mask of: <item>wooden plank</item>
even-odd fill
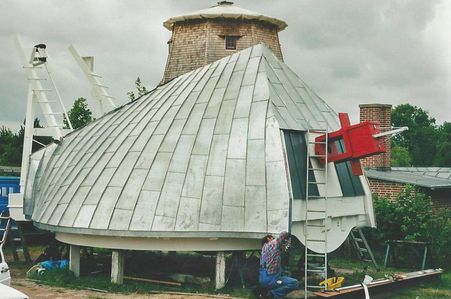
[[[181,286],[182,284],[177,282],[173,282],[158,280],[141,278],[137,277],[128,276],[124,276],[124,279],[129,280],[137,281],[142,282],[154,283],[167,285],[172,286]],[[160,293],[159,291],[158,293]]]
[[[389,279],[385,279],[375,280],[366,286],[370,289],[374,289],[385,286],[391,285],[390,290],[399,287],[401,283],[408,282],[412,282],[419,279],[424,279],[433,277],[439,275],[443,273],[443,269],[427,269],[429,270],[418,271],[394,275],[394,280]],[[314,295],[324,298],[331,298],[354,294],[355,297],[356,293],[363,292],[363,288],[361,284],[349,286],[340,288],[335,290],[326,292],[314,292]]]

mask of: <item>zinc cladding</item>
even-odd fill
[[[280,129],[300,130],[305,131],[308,127],[323,128],[326,122],[334,128],[338,127],[336,113],[266,47],[260,44],[229,56],[179,77],[65,137],[49,158],[42,159],[37,171],[32,193],[25,194],[29,214],[39,227],[59,231],[130,236],[163,236],[165,232],[172,236],[210,232],[214,235],[276,232],[287,228],[289,199],[287,175]]]

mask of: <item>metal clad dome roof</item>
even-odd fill
[[[259,13],[247,10],[233,5],[233,2],[222,1],[218,3],[218,5],[205,9],[186,14],[181,16],[173,17],[165,21],[163,24],[168,30],[172,30],[175,23],[184,21],[202,19],[228,18],[229,19],[240,19],[257,20],[269,23],[277,26],[279,32],[283,30],[287,27],[287,23],[282,20],[272,17],[263,15]]]
[[[124,106],[65,137],[60,144],[48,148],[48,152],[34,154],[44,156],[35,167],[36,174],[25,194],[26,212],[39,227],[62,232],[77,232],[85,234],[152,237],[189,235],[198,236],[248,236],[256,233],[277,232],[287,228],[289,194],[280,129],[305,130],[309,127],[322,127],[326,121],[333,127],[338,127],[336,113],[265,46],[260,44],[229,56],[177,78],[135,101]]]

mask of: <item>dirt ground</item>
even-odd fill
[[[214,298],[219,299],[223,298],[227,299],[231,299],[234,297],[223,295],[225,296],[218,295],[181,293],[173,292],[175,293],[143,294],[131,293],[127,294],[119,293],[107,293],[91,290],[79,290],[45,285],[26,279],[26,273],[30,265],[10,265],[12,281],[11,286],[27,295],[32,299],[42,299],[46,298],[59,299],[76,299],[80,298],[99,299],[115,299],[124,298],[141,299],[148,298],[171,299],[193,298],[206,299],[210,299]],[[33,259],[37,257],[42,250],[39,248],[31,248],[30,253]],[[8,252],[6,255],[7,260],[12,260],[12,256]]]
[[[148,294],[129,293],[127,294],[121,293],[104,292],[86,289],[73,289],[46,285],[26,278],[26,273],[30,266],[30,265],[19,263],[11,263],[10,266],[12,281],[11,286],[24,293],[33,299],[41,299],[45,298],[60,299],[76,299],[80,298],[101,299],[107,299],[130,298],[134,299],[149,298],[172,299],[193,298],[206,299],[210,299],[214,298],[219,299],[230,299],[237,298],[227,295],[197,294],[190,293],[174,292],[148,293]],[[33,260],[42,252],[43,248],[39,247],[30,247],[30,253]],[[296,290],[289,294],[288,298],[304,298],[304,294],[303,290]],[[6,260],[12,260],[13,258],[10,252],[6,252]]]
[[[46,298],[59,299],[76,299],[80,298],[101,299],[117,299],[122,298],[141,299],[148,298],[171,299],[194,298],[206,299],[217,298],[225,298],[230,299],[233,297],[203,294],[179,294],[175,293],[155,294],[124,294],[106,293],[87,290],[76,290],[50,286],[38,284],[32,281],[27,280],[23,278],[14,278],[12,284],[13,287],[26,294],[33,299],[42,299]]]

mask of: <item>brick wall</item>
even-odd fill
[[[375,179],[368,178],[369,183],[371,192],[376,194],[382,197],[386,197],[394,201],[397,197],[400,192],[405,188],[404,184],[386,181]]]
[[[243,20],[215,19],[213,20],[200,20],[181,22],[174,24],[170,46],[170,50],[163,79],[163,83],[168,81],[180,75],[198,68],[239,51],[262,42],[266,44],[275,54],[278,58],[283,59],[278,36],[277,26],[254,20]],[[239,36],[236,50],[225,50],[225,35]]]
[[[449,189],[440,189],[438,190],[432,190],[428,192],[425,193],[430,196],[431,196],[433,204],[433,208],[435,209],[442,208],[446,208],[450,209],[451,207],[451,190]]]
[[[369,183],[371,192],[379,196],[388,198],[393,201],[395,201],[400,192],[404,189],[406,185],[401,183],[392,182],[375,179],[368,178]],[[432,190],[425,188],[420,188],[420,191],[431,197],[433,206],[433,210],[441,208],[451,208],[451,192],[449,189],[439,190]]]
[[[379,121],[381,126],[382,131],[390,130],[388,129],[391,128],[391,109],[392,105],[382,104],[359,104],[360,110],[360,121]],[[391,155],[391,148],[390,137],[386,136],[384,141],[386,153],[384,153],[368,157],[361,160],[363,166],[373,168],[384,170],[390,169],[391,165],[390,157]]]

